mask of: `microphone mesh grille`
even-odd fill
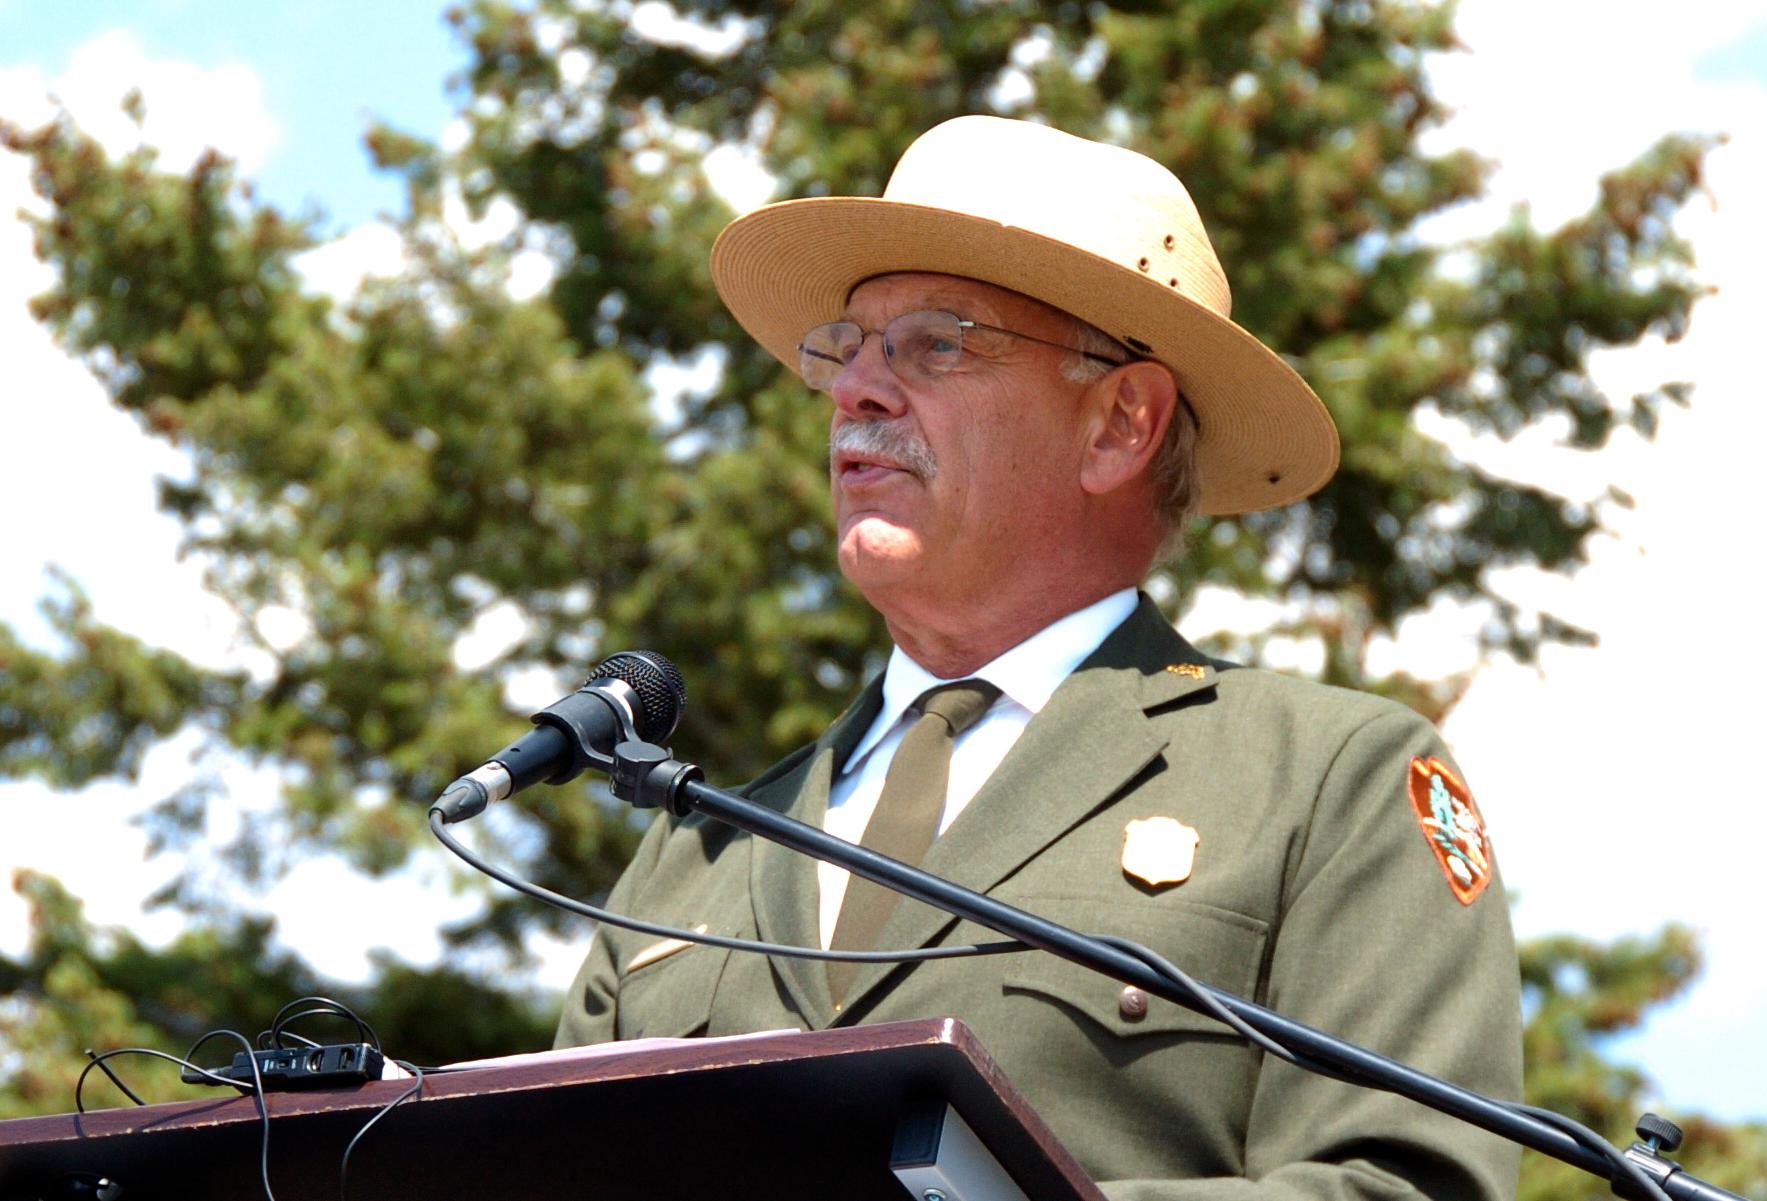
[[[615,653],[594,668],[585,683],[609,678],[618,679],[629,685],[637,695],[639,712],[635,715],[639,734],[644,741],[661,744],[674,732],[685,706],[686,688],[684,678],[672,662],[658,653],[646,650]]]

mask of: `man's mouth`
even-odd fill
[[[841,481],[855,483],[884,478],[888,474],[908,470],[899,463],[877,456],[838,454],[835,463],[835,474]]]
[[[854,486],[885,479],[896,473],[906,474],[924,482],[933,478],[937,471],[937,463],[930,448],[912,425],[899,421],[843,421],[831,433],[830,451],[832,474],[843,485]]]

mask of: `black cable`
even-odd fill
[[[94,1066],[98,1066],[105,1076],[137,1106],[143,1106],[147,1103],[132,1090],[108,1065],[103,1058],[99,1057],[92,1049],[88,1048],[84,1053]],[[76,1100],[78,1103],[78,1085],[76,1091]]]
[[[339,1191],[340,1201],[347,1201],[347,1176],[351,1155],[362,1138],[372,1127],[402,1102],[420,1092],[425,1074],[423,1067],[404,1061],[392,1060],[396,1064],[414,1074],[415,1080],[410,1086],[372,1116],[355,1134],[345,1148],[340,1164]]]
[[[382,1050],[378,1035],[367,1021],[348,1006],[331,998],[319,996],[307,996],[288,1003],[274,1017],[269,1029],[260,1034],[259,1042],[267,1048],[283,1049],[285,1038],[296,1040],[312,1048],[322,1045],[290,1029],[294,1023],[314,1016],[333,1016],[345,1018],[355,1025],[359,1041],[369,1044],[378,1052]],[[379,1110],[359,1129],[346,1146],[340,1161],[339,1190],[340,1201],[347,1197],[347,1182],[350,1159],[364,1135],[377,1123],[402,1102],[420,1093],[424,1074],[422,1067],[402,1061],[392,1060],[415,1076],[412,1085]]]
[[[250,1089],[260,1116],[262,1127],[260,1154],[260,1177],[266,1201],[275,1201],[268,1174],[268,1152],[270,1136],[270,1123],[261,1071],[252,1043],[244,1035],[232,1030],[213,1030],[202,1035],[185,1054],[187,1058],[194,1059],[195,1053],[204,1043],[216,1037],[229,1036],[236,1039],[243,1045],[246,1058],[251,1068],[254,1088]],[[236,1087],[244,1089],[243,1082],[226,1081]],[[213,1077],[214,1074],[199,1068],[203,1075]]]
[[[1016,940],[904,951],[838,952],[720,936],[647,922],[591,906],[516,877],[484,861],[451,836],[440,809],[432,808],[429,815],[430,830],[447,848],[471,866],[512,889],[552,905],[621,928],[683,941],[761,954],[796,958],[869,962],[909,962],[1036,950]],[[1341,1082],[1388,1092],[1393,1090],[1360,1073],[1349,1073],[1287,1046],[1251,1026],[1180,969],[1150,949],[1126,939],[1108,935],[1089,935],[1093,940],[1133,956],[1189,997],[1199,1010],[1221,1022],[1260,1049],[1292,1065]],[[1564,1116],[1524,1104],[1491,1098],[1493,1104],[1546,1121],[1603,1158],[1650,1201],[1670,1201],[1658,1183],[1599,1134]],[[1610,1172],[1610,1185],[1618,1178]]]
[[[1598,1133],[1568,1117],[1547,1109],[1520,1102],[1506,1103],[1514,1110],[1534,1117],[1553,1126],[1608,1160],[1611,1167],[1636,1187],[1651,1201],[1669,1201],[1666,1191],[1638,1164],[1616,1148]],[[1610,1184],[1618,1182],[1618,1176],[1609,1174]]]
[[[250,1043],[243,1034],[230,1030],[218,1030],[206,1033],[193,1044],[186,1056],[181,1057],[151,1048],[133,1047],[116,1049],[100,1054],[87,1053],[89,1061],[76,1080],[74,1095],[77,1113],[84,1114],[83,1097],[84,1082],[94,1068],[100,1069],[139,1105],[143,1103],[106,1066],[106,1060],[123,1055],[143,1055],[173,1062],[215,1083],[235,1088],[253,1096],[261,1124],[260,1175],[266,1201],[275,1201],[268,1177],[268,1153],[270,1124],[261,1077]],[[254,1084],[250,1085],[221,1076],[194,1062],[194,1052],[213,1037],[230,1036],[243,1044],[252,1063]]]
[[[304,996],[288,1003],[274,1017],[268,1032],[276,1049],[283,1049],[281,1039],[286,1026],[305,1018],[316,1016],[337,1016],[345,1018],[355,1025],[360,1041],[372,1045],[376,1051],[381,1050],[378,1036],[367,1022],[346,1005],[331,998],[320,996]],[[290,1012],[303,1004],[311,1007],[291,1014]]]
[[[309,1048],[319,1048],[324,1044],[285,1028],[281,1032],[281,1037],[294,1040]],[[260,1050],[283,1049],[287,1048],[273,1048],[270,1029],[260,1031],[257,1037],[257,1045]]]
[[[515,876],[483,860],[452,837],[440,809],[432,808],[429,815],[431,830],[443,845],[476,869],[515,890],[555,906],[624,929],[695,943],[761,954],[796,958],[866,962],[906,962],[1036,950],[1018,940],[911,950],[857,951],[832,951],[715,935],[643,921],[573,900]],[[1136,956],[1195,1001],[1197,1006],[1261,1049],[1296,1066],[1353,1084],[1365,1083],[1361,1077],[1348,1075],[1288,1048],[1248,1024],[1174,964],[1144,946],[1115,936],[1091,935],[1095,940]]]
[[[183,1058],[150,1048],[122,1048],[99,1054],[87,1049],[88,1062],[75,1082],[74,1096],[77,1112],[84,1114],[83,1086],[92,1069],[99,1068],[136,1106],[146,1103],[109,1068],[107,1061],[116,1056],[138,1054],[172,1061],[212,1083],[229,1086],[252,1095],[262,1126],[260,1153],[260,1177],[266,1201],[275,1201],[268,1174],[269,1119],[262,1074],[252,1042],[235,1030],[212,1030],[199,1037]],[[367,1021],[342,1003],[326,997],[308,996],[292,1001],[279,1010],[268,1029],[260,1033],[257,1043],[265,1049],[284,1049],[284,1037],[315,1047],[321,1045],[287,1028],[293,1023],[313,1016],[337,1016],[354,1023],[359,1040],[381,1051],[378,1035]],[[216,1037],[229,1037],[240,1041],[251,1067],[253,1082],[249,1084],[220,1075],[195,1063],[196,1052]],[[340,1199],[347,1197],[347,1175],[351,1156],[365,1134],[399,1104],[420,1093],[425,1072],[419,1065],[393,1060],[415,1076],[413,1083],[378,1111],[352,1136],[341,1157],[339,1179]]]
[[[601,909],[563,896],[515,876],[486,862],[453,838],[439,809],[431,808],[430,829],[443,845],[476,869],[519,892],[572,912],[621,928],[690,942],[761,954],[796,958],[870,962],[903,962],[1027,951],[1037,949],[1016,940],[912,950],[852,951],[839,952],[723,936],[647,922]],[[1130,953],[1167,978],[1204,1010],[1265,1051],[1297,1066],[1352,1083],[1360,1083],[1362,1078],[1347,1076],[1289,1049],[1249,1025],[1175,965],[1139,944],[1113,936],[1093,935],[1094,940]]]
[[[82,1093],[85,1080],[93,1068],[98,1068],[113,1080],[117,1080],[116,1076],[105,1068],[105,1060],[125,1055],[138,1054],[168,1060],[209,1078],[212,1082],[238,1088],[245,1092],[251,1092],[250,1086],[218,1075],[187,1060],[153,1048],[128,1047],[115,1049],[99,1054],[87,1053],[90,1060],[77,1079],[74,1096],[77,1113],[84,1114]],[[138,1105],[145,1104],[130,1091],[124,1088]]]
[[[1095,941],[1109,945],[1134,956],[1192,998],[1211,1016],[1227,1025],[1256,1046],[1295,1066],[1347,1083],[1386,1092],[1393,1091],[1371,1077],[1344,1072],[1303,1053],[1298,1053],[1251,1027],[1175,965],[1149,949],[1126,939],[1107,935],[1089,935]],[[1496,1101],[1513,1112],[1532,1116],[1557,1128],[1607,1160],[1611,1168],[1639,1189],[1649,1201],[1669,1201],[1666,1193],[1641,1167],[1592,1129],[1554,1112],[1522,1102]],[[1618,1176],[1610,1173],[1609,1184],[1617,1182]]]
[[[282,1050],[288,1049],[283,1040],[292,1038],[310,1048],[325,1045],[315,1040],[296,1033],[290,1028],[292,1023],[311,1017],[347,1016],[349,1011],[328,1007],[315,1007],[295,1012],[275,1027],[261,1033],[269,1037],[270,1049]],[[368,1044],[379,1050],[378,1042],[371,1036],[373,1032],[358,1020],[355,1033],[357,1042]]]
[[[512,889],[559,908],[621,929],[694,943],[779,957],[848,962],[911,962],[1021,952],[1036,949],[1016,940],[909,950],[836,951],[709,934],[650,922],[618,914],[569,898],[515,876],[486,862],[454,838],[447,830],[441,811],[432,807],[429,814],[430,830],[445,847],[476,869]]]
[[[1109,945],[1135,957],[1187,994],[1209,1015],[1226,1024],[1256,1046],[1295,1066],[1347,1083],[1386,1092],[1393,1091],[1371,1077],[1344,1072],[1303,1053],[1298,1053],[1251,1027],[1175,965],[1149,949],[1126,939],[1107,935],[1089,935],[1095,941]],[[1557,1128],[1607,1160],[1611,1168],[1638,1188],[1649,1201],[1669,1201],[1666,1193],[1641,1167],[1593,1130],[1563,1115],[1524,1103],[1496,1101],[1516,1113],[1530,1115]],[[1610,1185],[1619,1178],[1610,1171]]]
[[[1369,1083],[1366,1078],[1340,1070],[1304,1053],[1295,1051],[1253,1027],[1219,1001],[1212,993],[1175,965],[1149,948],[1125,938],[1109,935],[1089,934],[1093,941],[1116,948],[1136,958],[1190,998],[1205,1015],[1214,1018],[1266,1053],[1293,1065],[1346,1083],[1364,1085]]]

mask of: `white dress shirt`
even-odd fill
[[[981,719],[955,741],[939,833],[943,833],[979,791],[1059,685],[1137,606],[1137,593],[1132,587],[1112,594],[1049,625],[963,679],[983,679],[999,688],[1002,694]],[[890,763],[910,723],[909,707],[928,689],[954,681],[937,678],[896,647],[884,672],[882,710],[833,782],[824,829],[830,834],[858,844],[876,807]],[[846,870],[825,862],[818,863],[821,947],[829,947],[849,878]]]

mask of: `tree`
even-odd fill
[[[1456,683],[1368,677],[1367,640],[1442,596],[1485,607],[1488,645],[1527,657],[1541,641],[1584,636],[1497,593],[1491,571],[1516,563],[1563,571],[1580,562],[1605,498],[1563,496],[1459,462],[1412,421],[1421,406],[1505,436],[1550,420],[1592,452],[1621,424],[1649,433],[1676,383],[1639,397],[1606,397],[1584,371],[1591,350],[1683,331],[1699,289],[1668,219],[1700,180],[1704,140],[1670,136],[1603,179],[1598,204],[1560,229],[1537,230],[1525,215],[1456,252],[1459,272],[1413,231],[1421,218],[1478,194],[1486,167],[1471,154],[1424,155],[1417,137],[1441,118],[1422,60],[1455,44],[1447,7],[1346,0],[1170,4],[889,0],[871,5],[684,2],[669,29],[640,28],[631,6],[480,0],[450,14],[473,54],[462,101],[471,136],[454,154],[386,127],[368,137],[375,159],[407,183],[406,271],[336,304],[306,289],[295,265],[311,229],[256,200],[219,156],[180,176],[160,170],[150,147],[111,160],[70,121],[0,131],[6,146],[28,157],[50,213],[35,224],[38,252],[59,274],[34,311],[144,428],[190,455],[190,477],[163,482],[161,501],[251,632],[274,606],[304,613],[311,631],[291,647],[261,639],[276,668],[268,679],[204,671],[93,622],[74,593],[55,608],[67,646],[45,654],[0,636],[0,770],[65,784],[134,770],[143,745],[188,722],[284,775],[277,819],[247,828],[231,851],[244,881],[276,869],[274,847],[345,856],[364,871],[386,872],[425,845],[423,804],[470,762],[461,757],[520,728],[502,687],[521,668],[579,669],[603,650],[652,645],[684,664],[693,700],[676,745],[725,780],[738,780],[819,732],[877,661],[881,624],[833,572],[822,461],[826,413],[793,377],[741,335],[709,289],[706,252],[732,210],[713,184],[714,155],[748,152],[776,178],[778,194],[876,193],[906,143],[940,119],[975,110],[1036,117],[1137,147],[1178,170],[1195,195],[1234,282],[1239,322],[1290,356],[1333,410],[1348,452],[1338,479],[1308,503],[1218,523],[1149,587],[1176,614],[1200,579],[1294,602],[1327,652],[1327,679],[1390,692],[1439,717]],[[581,896],[605,890],[632,848],[636,825],[590,784],[536,792],[481,822],[495,853],[544,885]],[[480,917],[451,933],[458,944],[508,947],[556,916],[491,895]],[[476,618],[502,605],[521,612],[526,634],[490,665],[463,671],[452,652]],[[441,220],[455,194],[478,213],[507,204],[520,220],[503,243],[467,251]],[[719,363],[717,384],[666,411],[655,403],[652,369],[693,355]],[[210,790],[197,783],[151,815],[157,845],[175,850],[197,832]],[[556,264],[545,294],[516,300],[504,284],[518,251],[539,246]]]
[[[12,884],[31,906],[32,943],[19,962],[0,956],[0,1027],[0,1118],[67,1111],[88,1050],[146,1047],[182,1056],[209,1030],[236,1027],[249,1040],[288,1002],[309,994],[334,997],[369,1019],[388,1054],[423,1065],[508,1053],[510,1048],[542,1045],[556,1021],[556,1012],[518,995],[500,994],[465,972],[447,966],[423,971],[385,959],[371,989],[341,989],[319,978],[292,953],[273,948],[269,919],[236,916],[188,931],[163,950],[150,949],[124,930],[95,929],[85,920],[80,902],[51,877],[21,871]],[[110,1066],[146,1102],[188,1099],[193,1090],[178,1083],[177,1069],[150,1059],[118,1058]],[[105,1079],[92,1072],[83,1095],[89,1107],[105,1108],[126,1103]],[[229,1062],[239,1043],[217,1038],[195,1060],[209,1066]],[[347,1030],[312,1019],[295,1025],[295,1034],[341,1040]]]
[[[1649,1082],[1639,1070],[1604,1059],[1602,1042],[1640,1024],[1650,1008],[1671,1000],[1693,980],[1701,963],[1692,932],[1672,924],[1649,938],[1628,937],[1605,946],[1569,935],[1543,939],[1523,947],[1524,1004],[1530,1015],[1524,1035],[1526,1101],[1578,1120],[1623,1147],[1632,1140]],[[1719,1187],[1748,1197],[1767,1193],[1767,1126],[1756,1124],[1728,1127],[1698,1115],[1664,1114],[1683,1127],[1687,1142],[1676,1158],[1689,1172]],[[1525,1157],[1519,1201],[1568,1201],[1612,1196],[1597,1180],[1555,1160],[1531,1153]]]

